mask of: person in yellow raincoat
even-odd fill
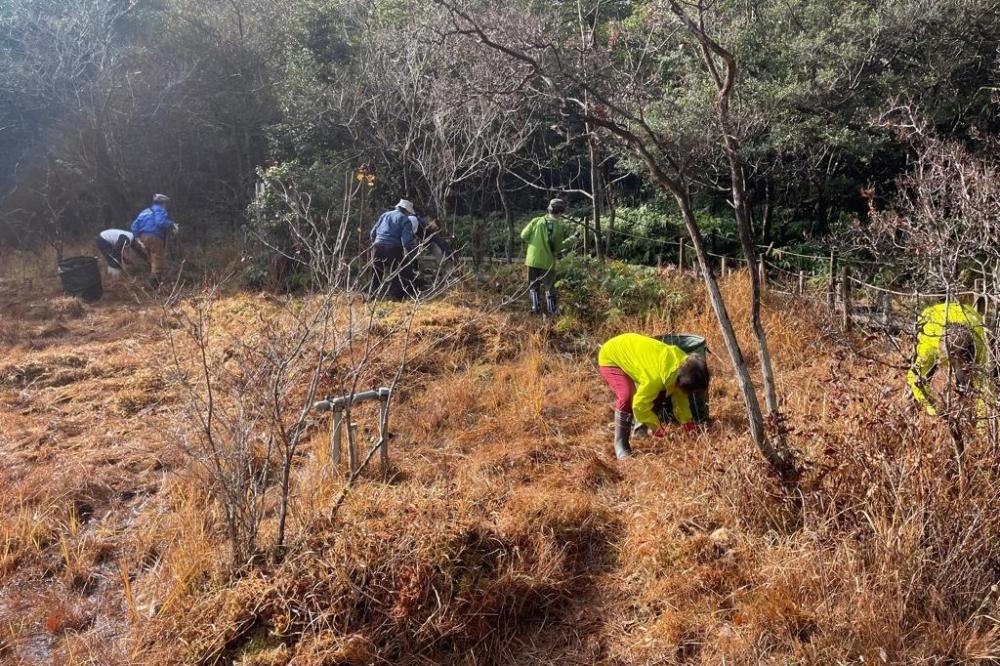
[[[616,457],[622,459],[632,456],[629,441],[634,417],[649,429],[655,437],[663,437],[667,430],[654,411],[654,404],[662,393],[671,400],[674,417],[687,430],[695,430],[689,397],[696,392],[706,390],[711,379],[705,358],[699,354],[688,354],[680,348],[640,334],[627,333],[612,338],[602,345],[598,354],[598,364],[600,372],[615,394],[615,435],[614,446]]]
[[[916,401],[923,406],[930,415],[936,415],[941,404],[939,398],[929,391],[928,380],[940,366],[954,373],[958,392],[963,395],[973,389],[980,389],[981,382],[976,376],[987,360],[987,346],[982,317],[974,308],[957,302],[928,306],[918,317],[918,336],[914,360],[908,373],[907,380]]]

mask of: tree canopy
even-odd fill
[[[597,223],[623,205],[655,204],[660,197],[634,156],[603,134],[597,119],[545,93],[503,54],[447,37],[457,26],[445,5],[413,0],[212,0],[7,0],[0,23],[0,236],[5,243],[33,244],[89,236],[100,227],[125,225],[155,191],[166,191],[196,239],[234,233],[255,216],[246,214],[261,170],[277,163],[307,170],[334,190],[362,165],[374,176],[370,201],[376,209],[405,194],[441,216],[506,214],[507,222],[561,192],[580,208],[603,202]],[[901,100],[917,109],[936,134],[962,144],[972,155],[989,150],[1000,127],[996,114],[1000,17],[996,3],[988,0],[872,3],[806,0],[748,3],[723,0],[697,4],[705,29],[732,54],[739,69],[729,111],[743,166],[754,235],[780,244],[818,238],[869,208],[861,190],[874,185],[875,202],[888,203],[912,153],[904,141],[877,123],[881,113]],[[662,1],[495,2],[470,0],[449,4],[514,38],[532,41],[544,58],[570,58],[579,92],[604,98],[583,100],[595,114],[626,110],[672,143],[657,147],[657,160],[683,159],[697,209],[728,219],[730,176],[714,114],[715,86],[702,70],[700,48]],[[631,251],[608,236],[605,243],[612,254]]]

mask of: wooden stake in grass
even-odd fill
[[[842,329],[846,332],[851,329],[851,290],[849,268],[846,264],[842,267],[841,282],[842,318]]]
[[[829,263],[829,284],[827,294],[827,300],[828,308],[833,314],[835,305],[836,279],[836,255],[835,251],[831,251]]]

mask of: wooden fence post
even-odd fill
[[[339,466],[342,459],[341,435],[342,431],[342,423],[343,413],[338,410],[334,410],[331,415],[331,453],[332,461],[335,466]]]
[[[721,270],[720,268],[721,277],[725,278],[727,275],[727,259],[724,255],[721,258]]]
[[[658,272],[662,270],[662,256],[661,254],[657,254],[656,261],[657,270]]]
[[[849,270],[848,266],[844,265],[841,271],[841,288],[842,310],[842,327],[845,332],[851,330],[851,286],[849,276]]]
[[[352,422],[348,424],[348,464],[350,473],[354,474],[358,466],[357,451],[357,444],[356,440],[357,436],[357,423]]]
[[[887,328],[888,328],[890,321],[892,304],[891,306],[891,295],[887,292],[880,292],[880,299],[881,303],[879,308],[880,312],[881,323]]]
[[[760,286],[762,291],[767,290],[768,286],[766,267],[765,262],[764,256],[762,253],[759,258],[758,269],[758,275]]]
[[[985,280],[981,279],[976,279],[974,282],[974,307],[982,316],[984,321],[986,320],[987,312],[987,301],[985,295]]]
[[[803,295],[805,291],[805,271],[800,270],[798,275],[798,279],[797,292],[799,295]]]
[[[389,404],[388,395],[386,398],[380,400],[379,442],[381,447],[380,451],[381,465],[384,474],[388,474],[389,466],[389,441],[388,422]]]
[[[679,241],[678,264],[678,268],[679,272],[683,273],[685,268],[685,242],[682,237]]]
[[[827,296],[828,309],[833,313],[835,309],[836,277],[836,256],[835,251],[831,251],[829,266],[829,282]]]

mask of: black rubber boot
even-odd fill
[[[615,437],[614,444],[615,454],[618,459],[625,459],[631,457],[631,450],[629,443],[633,419],[632,414],[627,412],[615,411]]]
[[[546,307],[548,315],[552,316],[556,316],[558,313],[558,308],[556,296],[554,292],[550,291],[546,295]]]
[[[541,313],[540,294],[538,288],[529,288],[529,294],[531,306],[531,313],[536,315]]]

